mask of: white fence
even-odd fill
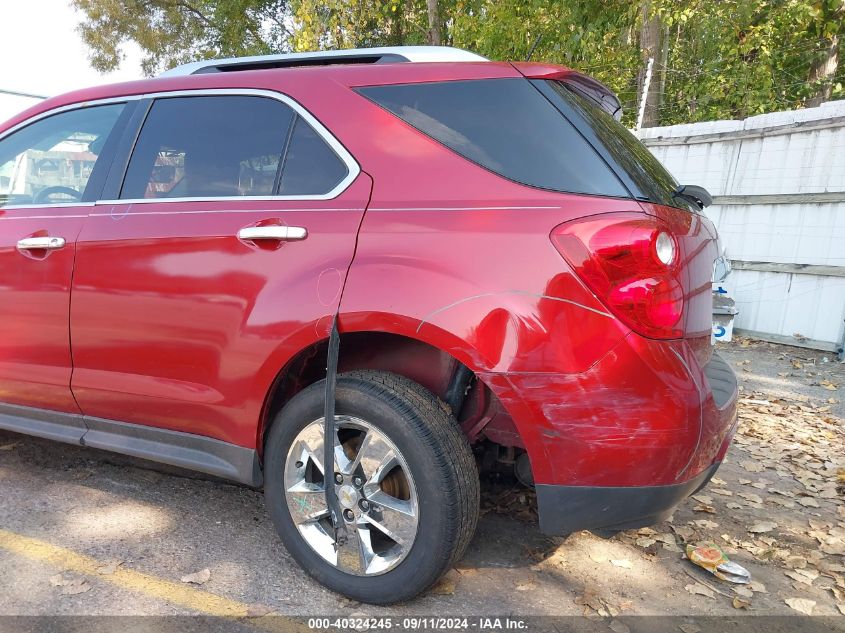
[[[725,285],[737,302],[739,313],[734,326],[742,331],[765,339],[827,350],[841,350],[845,336],[845,101],[829,102],[817,108],[760,115],[741,121],[718,121],[643,129],[637,134],[681,183],[704,185],[714,197],[714,204],[705,211],[716,224],[735,270]]]

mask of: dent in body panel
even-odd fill
[[[680,342],[654,342],[631,334],[584,373],[566,375],[551,373],[509,373],[488,382],[519,425],[520,430],[526,426],[521,416],[525,416],[542,430],[542,446],[548,465],[534,475],[539,483],[575,485],[650,485],[675,482],[687,472],[694,474],[689,465],[701,432],[701,393],[672,349]],[[538,460],[531,454],[532,466],[537,467]]]

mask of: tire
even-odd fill
[[[318,519],[325,505],[323,486],[335,478],[321,475],[320,467],[310,455],[317,454],[322,463],[322,432],[315,436],[324,416],[325,380],[314,384],[294,396],[276,416],[265,444],[265,498],[268,510],[284,545],[301,567],[321,584],[352,599],[371,604],[389,604],[413,598],[433,585],[463,554],[474,533],[479,513],[479,480],[475,460],[464,435],[442,401],[414,381],[392,373],[376,371],[357,371],[339,375],[336,387],[336,418],[344,441],[344,452],[336,457],[335,469],[343,470],[344,487],[335,486],[344,505],[350,529],[366,545],[349,544],[341,556],[325,545],[332,542],[326,517]],[[374,468],[371,455],[389,455],[388,445],[399,451],[393,466]],[[353,468],[359,459],[358,469],[347,474],[344,468]],[[306,451],[313,446],[319,436],[319,449]],[[397,529],[380,531],[381,524]],[[358,552],[358,560],[349,557],[351,552]],[[390,508],[402,508],[401,515]]]

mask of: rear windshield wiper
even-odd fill
[[[700,186],[694,185],[679,185],[672,194],[672,198],[681,198],[696,205],[702,210],[706,207],[712,205],[712,197],[706,189]]]

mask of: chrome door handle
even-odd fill
[[[66,244],[65,238],[48,236],[46,237],[33,237],[21,239],[17,243],[17,250],[55,250],[63,248]]]
[[[295,241],[304,240],[307,236],[307,231],[304,227],[284,226],[272,225],[274,226],[259,226],[242,228],[238,232],[238,238],[246,241],[263,240]]]

